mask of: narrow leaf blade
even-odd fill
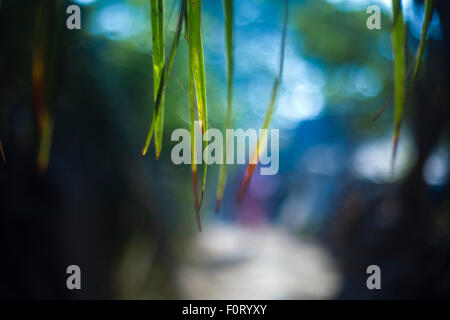
[[[225,134],[227,129],[231,129],[232,124],[233,90],[233,71],[234,63],[233,48],[234,8],[234,0],[223,0],[225,19],[225,33],[226,47],[227,69],[227,109],[225,127]],[[216,196],[216,212],[219,212],[226,184],[226,160],[228,147],[226,141],[223,156],[223,162],[220,169],[218,188]]]
[[[420,43],[418,49],[416,56],[416,60],[414,70],[413,76],[411,84],[411,88],[413,86],[417,78],[423,58],[427,41],[427,36],[429,27],[432,19],[434,0],[425,0],[425,15],[424,22],[422,27]]]
[[[392,33],[392,39],[394,59],[394,127],[393,146],[391,162],[393,169],[400,133],[403,116],[406,95],[405,88],[405,77],[406,79],[405,64],[406,60],[405,53],[405,24],[403,18],[402,8],[400,0],[392,0],[394,19],[394,23]]]
[[[32,61],[33,104],[37,121],[37,126],[39,137],[39,144],[37,158],[37,167],[40,172],[45,172],[49,165],[51,150],[53,131],[54,85],[55,81],[55,61],[57,57],[57,43],[60,30],[57,26],[61,1],[40,1],[36,13],[36,22],[33,46]]]
[[[276,100],[280,83],[282,79],[284,65],[285,47],[287,27],[288,7],[288,0],[285,0],[284,12],[282,37],[281,42],[281,50],[279,64],[279,73],[277,78],[275,79],[272,91],[270,102],[268,107],[266,113],[262,128],[263,130],[267,131],[272,119],[276,104]],[[263,152],[266,147],[267,139],[267,135],[258,137],[256,149],[253,153],[250,162],[247,167],[245,174],[240,186],[237,197],[237,201],[240,202],[242,201],[248,188],[250,181],[257,163],[259,161],[261,153]]]
[[[164,95],[164,91],[167,84],[168,80],[173,64],[178,46],[184,18],[185,17],[186,3],[187,0],[182,0],[179,12],[178,17],[175,35],[173,41],[168,60],[165,64],[163,70],[159,86],[157,91],[156,96],[155,104],[151,123],[148,132],[144,146],[142,150],[142,155],[145,156],[148,150],[156,124],[158,120],[157,115],[161,107]]]
[[[206,87],[205,68],[201,29],[202,0],[190,0],[188,8],[188,25],[189,59],[190,89],[191,117],[191,132],[193,125],[192,111],[197,105],[197,111],[202,135],[206,132],[208,127],[206,93]],[[202,184],[202,195],[199,203],[196,194],[195,196],[197,216],[198,218],[206,185],[207,163],[206,165],[206,158],[204,168]],[[190,152],[194,153],[193,160],[195,157],[195,144],[193,144]],[[193,161],[193,174],[196,167]],[[195,184],[194,192],[195,194],[196,186]]]
[[[154,101],[156,102],[158,90],[161,85],[161,81],[163,76],[165,61],[164,20],[164,5],[163,0],[151,0],[151,14],[152,34],[153,56],[153,67],[154,89]],[[156,112],[155,135],[155,152],[156,158],[159,158],[162,145],[162,137],[164,121],[164,94],[161,98],[160,106]]]

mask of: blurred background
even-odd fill
[[[170,159],[170,133],[177,128],[189,128],[187,44],[182,38],[166,93],[166,108],[163,153],[159,160],[139,155],[153,112],[152,54],[149,0],[93,0],[61,1],[60,10],[50,18],[39,20],[39,4],[51,11],[53,0],[2,0],[0,10],[0,135],[7,161],[0,163],[0,298],[59,299],[349,299],[450,298],[450,207],[449,166],[450,2],[437,0],[423,67],[407,107],[394,174],[390,170],[392,123],[392,105],[376,122],[371,121],[393,94],[393,66],[391,40],[391,1],[335,0],[290,0],[284,76],[272,128],[280,129],[280,172],[275,176],[260,176],[256,170],[245,200],[239,205],[234,202],[245,167],[231,164],[221,214],[214,213],[218,165],[209,168],[205,202],[201,213],[204,229],[200,234],[196,229],[190,166],[175,166]],[[235,65],[234,128],[260,128],[269,100],[273,80],[276,75],[282,25],[283,1],[267,0],[235,0]],[[223,129],[226,109],[225,48],[222,1],[204,0],[203,5],[203,25],[210,127]],[[54,42],[52,98],[53,138],[47,171],[37,171],[38,127],[33,106],[32,57],[43,31]],[[420,36],[424,10],[423,1],[404,0],[403,5],[407,28],[408,67],[413,63]],[[178,1],[165,0],[167,52],[175,29]],[[81,6],[81,30],[66,30],[66,7],[72,3]],[[79,265],[82,272],[82,291],[66,289],[67,265]],[[375,3],[382,9],[381,30],[368,30],[366,7]],[[380,265],[382,290],[368,290],[366,268],[371,264]]]

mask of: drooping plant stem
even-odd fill
[[[54,121],[53,119],[54,89],[54,68],[56,57],[58,32],[59,26],[57,23],[59,15],[60,1],[41,0],[37,3],[35,30],[33,46],[32,63],[33,104],[35,112],[39,142],[37,158],[37,167],[40,172],[45,172],[49,165],[52,141]]]
[[[393,20],[392,39],[394,59],[394,124],[393,145],[391,161],[391,166],[393,170],[396,154],[400,133],[404,110],[405,98],[406,98],[405,81],[406,76],[405,73],[405,29],[405,24],[403,18],[401,0],[392,0],[393,14]]]
[[[203,146],[196,146],[195,141],[195,127],[194,123],[195,119],[195,105],[197,108],[198,119],[200,125],[201,135],[205,134],[208,128],[206,93],[206,83],[204,57],[201,30],[202,0],[189,0],[187,15],[189,54],[189,76],[190,85],[189,85],[191,120],[191,137],[192,169],[194,188],[195,206],[199,228],[200,230],[200,211],[206,185],[207,168],[206,159],[205,160],[203,175],[200,201],[198,201],[197,182],[196,148],[200,148]]]
[[[237,197],[238,202],[242,201],[248,187],[256,165],[259,162],[260,156],[267,146],[267,130],[271,122],[275,110],[278,91],[282,78],[284,65],[285,47],[287,27],[288,11],[288,0],[285,0],[283,23],[283,28],[281,40],[281,50],[279,62],[279,72],[277,77],[274,81],[269,105],[267,109],[262,127],[264,135],[260,135],[257,142],[256,149],[253,153],[250,162],[247,167],[245,174],[240,186]]]
[[[151,6],[152,43],[153,47],[153,68],[154,90],[154,98],[155,106],[159,89],[162,85],[162,80],[164,71],[165,59],[164,12],[164,4],[163,0],[150,0]],[[156,117],[155,124],[155,154],[156,158],[159,158],[162,146],[162,141],[164,121],[164,92],[162,92],[158,109],[154,108]]]
[[[227,109],[225,125],[225,132],[232,127],[232,117],[233,95],[233,73],[234,67],[233,44],[234,13],[234,0],[223,0],[225,19],[225,33],[226,47],[227,69]],[[216,197],[216,212],[219,212],[223,196],[226,183],[226,158],[228,147],[228,140],[225,143],[225,148],[223,154],[223,162],[220,169],[218,187]]]
[[[416,56],[416,60],[413,69],[405,76],[406,51],[405,46],[406,39],[405,24],[403,20],[401,0],[392,0],[393,8],[394,23],[392,33],[392,37],[394,56],[394,124],[393,147],[391,161],[391,167],[393,171],[400,136],[401,126],[404,114],[404,109],[409,96],[412,92],[419,73],[427,41],[428,31],[432,19],[434,0],[425,0],[425,12],[420,41]],[[412,77],[406,89],[405,82],[412,70]]]
[[[198,117],[202,134],[207,130],[207,120],[206,113],[207,115],[206,102],[206,91],[205,72],[203,52],[203,48],[201,30],[201,20],[202,0],[190,0],[188,10],[188,25],[189,31],[188,35],[189,47],[189,65],[190,71],[193,75],[196,97]]]
[[[428,30],[432,19],[433,10],[434,4],[434,0],[425,0],[425,13],[423,25],[422,27],[420,43],[418,48],[416,56],[416,60],[414,68],[413,77],[411,83],[412,87],[417,79],[417,77],[420,69],[424,54],[427,41]]]

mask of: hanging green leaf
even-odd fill
[[[419,46],[417,52],[412,81],[411,81],[410,85],[411,89],[413,87],[418,75],[423,58],[427,41],[427,36],[429,27],[432,19],[434,0],[425,0],[425,15],[421,33],[421,37]]]
[[[227,95],[227,109],[225,125],[225,134],[227,129],[230,129],[232,125],[232,116],[233,94],[233,69],[234,65],[233,56],[233,39],[234,17],[234,0],[223,0],[225,19],[225,32],[226,46],[227,68],[227,86],[228,90]],[[226,141],[225,145],[225,149],[223,153],[223,162],[220,169],[218,188],[216,198],[216,212],[219,212],[223,196],[226,183],[226,156],[228,148]]]
[[[198,119],[200,123],[202,134],[207,130],[206,103],[206,87],[205,74],[201,28],[201,0],[189,0],[188,17],[188,24],[189,32],[188,36],[189,48],[189,68],[194,77],[194,82],[196,97],[198,115]]]
[[[429,27],[431,22],[433,10],[434,0],[425,0],[425,16],[422,28],[421,35],[420,43],[416,55],[416,60],[414,66],[408,71],[407,78],[413,73],[412,79],[410,80],[407,92],[405,99],[405,103],[411,93],[418,76],[420,68],[423,58],[427,41],[427,35]],[[391,96],[382,108],[372,120],[372,121],[376,121],[385,111],[392,101],[393,97]]]
[[[155,103],[152,120],[143,149],[142,150],[142,155],[145,156],[148,150],[156,124],[158,120],[157,115],[160,109],[163,104],[164,91],[172,68],[178,46],[184,18],[186,9],[186,0],[182,0],[181,5],[179,11],[176,29],[175,34],[169,56],[168,60],[164,66],[160,81],[160,85],[156,91],[156,96]],[[162,135],[160,138],[162,139]]]
[[[43,172],[47,170],[49,164],[53,132],[54,79],[55,72],[54,69],[57,51],[57,42],[60,30],[59,25],[59,13],[61,1],[42,0],[38,2],[36,13],[35,31],[33,44],[32,63],[33,103],[36,116],[37,127],[39,136],[39,145],[37,157],[37,167],[39,171]]]
[[[261,153],[265,150],[267,142],[267,130],[270,124],[275,110],[276,102],[279,86],[281,82],[283,73],[285,50],[286,33],[287,29],[288,5],[288,0],[285,0],[283,23],[283,27],[281,45],[281,51],[279,63],[279,72],[278,76],[275,80],[273,85],[271,97],[270,101],[265,117],[262,128],[266,134],[264,135],[260,135],[258,139],[256,149],[253,153],[240,186],[238,193],[237,200],[238,202],[242,201],[248,187],[255,168],[260,158]]]
[[[199,228],[200,230],[200,222],[199,213],[201,206],[206,185],[207,164],[205,160],[202,184],[202,192],[200,200],[198,202],[197,189],[197,168],[195,156],[197,147],[194,140],[194,124],[195,118],[193,114],[196,104],[197,108],[198,118],[202,135],[207,131],[208,127],[206,93],[206,88],[205,69],[201,29],[201,24],[202,4],[201,0],[190,0],[188,7],[188,25],[189,63],[190,85],[189,91],[190,95],[191,125],[191,138],[192,168],[194,188],[194,194]]]
[[[164,4],[163,0],[150,0],[152,35],[153,57],[153,69],[154,91],[154,101],[156,105],[157,96],[161,83],[164,70],[165,60],[164,22]],[[155,152],[156,158],[159,158],[162,145],[162,140],[164,121],[164,93],[163,93],[159,107],[155,112],[156,117],[155,122]]]
[[[401,0],[392,0],[393,14],[393,20],[394,18],[392,33],[392,39],[394,59],[394,125],[393,146],[391,163],[393,169],[403,117],[406,94],[405,89],[405,43],[405,24],[403,18]]]
[[[201,223],[198,196],[198,176],[197,159],[197,155],[196,148],[197,148],[195,139],[196,135],[195,124],[195,103],[196,105],[195,96],[195,91],[194,78],[192,73],[190,71],[189,80],[189,90],[190,112],[190,126],[191,148],[191,170],[192,174],[193,186],[194,205],[196,212],[196,217],[198,230],[201,231]]]
[[[202,134],[206,134],[208,127],[207,109],[206,98],[206,87],[205,70],[203,48],[202,40],[202,36],[200,33],[199,37],[200,41],[199,58],[200,74],[202,102],[204,103],[202,111],[203,127],[202,126],[202,122],[200,122]],[[206,187],[207,169],[207,153],[205,153],[204,160],[205,161],[204,165],[202,185],[200,202],[199,203],[198,210],[200,210],[203,200]],[[208,141],[206,138],[205,143],[205,149],[208,145]],[[198,109],[199,115],[201,110]],[[197,107],[198,105],[198,99],[197,101]],[[201,30],[201,28],[198,29]]]

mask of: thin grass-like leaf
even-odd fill
[[[422,29],[421,39],[416,56],[416,61],[414,66],[412,78],[405,93],[405,28],[402,15],[401,2],[398,0],[393,0],[394,20],[393,39],[393,43],[395,67],[395,99],[394,122],[394,129],[393,146],[391,164],[392,172],[394,168],[394,165],[399,139],[405,104],[408,98],[411,93],[418,76],[424,53],[427,40],[428,29],[431,22],[432,17],[434,0],[425,0],[425,17]]]
[[[423,58],[427,41],[427,35],[429,27],[431,22],[433,10],[434,0],[425,0],[425,15],[424,22],[422,28],[420,43],[416,55],[416,60],[414,65],[410,69],[407,74],[406,78],[408,78],[413,74],[411,79],[407,90],[404,105],[408,98],[411,93],[418,76]],[[392,101],[393,97],[391,96],[383,107],[380,111],[371,121],[376,121],[385,111]]]
[[[378,113],[373,117],[371,121],[374,122],[380,118],[384,113],[391,103],[393,98],[393,96],[390,96],[389,98]]]
[[[260,158],[261,153],[265,150],[267,142],[267,130],[270,124],[275,110],[277,94],[278,94],[278,89],[282,79],[284,63],[285,47],[287,26],[288,8],[288,0],[285,0],[283,26],[281,45],[281,51],[279,63],[279,73],[277,78],[275,79],[273,87],[270,101],[265,117],[262,128],[266,134],[258,138],[256,149],[253,153],[240,186],[237,197],[237,201],[241,203],[248,187],[255,168]]]
[[[200,201],[198,201],[197,188],[197,167],[195,159],[196,155],[196,148],[202,146],[196,146],[194,141],[195,137],[194,126],[195,117],[193,113],[196,105],[198,117],[202,136],[208,130],[208,125],[206,95],[206,88],[205,69],[201,29],[202,0],[189,0],[187,16],[188,24],[189,64],[190,86],[189,92],[190,96],[191,124],[191,138],[192,168],[194,188],[195,205],[197,213],[197,218],[199,229],[201,228],[200,221],[200,210],[206,186],[207,165],[205,160]]]
[[[154,89],[154,101],[156,102],[158,90],[161,85],[162,78],[165,62],[164,15],[164,0],[151,0],[151,16],[152,34],[153,56],[153,67]],[[159,158],[162,146],[162,140],[164,121],[164,94],[162,95],[159,108],[156,113],[155,133],[155,154],[156,158]]]
[[[143,149],[142,150],[142,155],[145,156],[148,150],[157,121],[157,115],[162,105],[163,98],[165,89],[173,64],[178,46],[181,32],[185,15],[186,7],[186,0],[182,0],[181,5],[179,11],[176,29],[175,34],[170,52],[169,57],[164,66],[160,81],[160,85],[156,91],[156,96],[155,103],[152,120]]]
[[[171,6],[170,9],[167,21],[166,22],[165,29],[163,30],[166,30],[166,34],[169,27],[168,28],[169,24],[170,23],[174,12],[177,5],[177,1],[175,1],[177,0],[173,1]]]
[[[36,25],[33,45],[32,62],[33,104],[36,116],[39,139],[39,145],[37,157],[37,167],[40,172],[45,172],[49,165],[53,132],[53,105],[54,67],[56,58],[57,46],[57,41],[59,33],[58,17],[61,1],[48,1],[40,1],[36,13]]]
[[[190,71],[193,72],[197,106],[198,117],[202,134],[207,130],[206,103],[206,87],[205,74],[201,28],[201,8],[202,0],[189,0],[188,17],[188,25],[189,31],[188,35],[189,49],[189,61]]]
[[[233,67],[234,69],[233,45],[234,12],[234,0],[223,0],[225,19],[225,32],[226,46],[227,68],[227,85],[228,89],[227,96],[227,109],[225,125],[225,131],[231,128],[232,124],[233,89]],[[226,156],[228,148],[226,141],[225,145],[225,149],[223,153],[223,162],[220,169],[218,188],[216,198],[216,212],[219,212],[223,196],[226,183]]]
[[[205,135],[208,129],[207,107],[206,100],[206,87],[205,70],[202,37],[201,32],[198,34],[199,44],[198,49],[194,50],[199,54],[195,58],[194,68],[193,72],[194,74],[194,82],[196,95],[197,109],[200,124],[201,134]],[[203,174],[201,190],[201,195],[198,206],[197,211],[200,211],[203,201],[206,186],[207,170],[207,154],[205,153],[204,157]],[[207,138],[204,143],[207,149],[208,141]],[[199,24],[201,21],[201,11],[200,10],[200,15]],[[198,30],[201,31],[201,27],[200,23]],[[199,1],[200,5],[199,8],[201,9],[201,1]],[[198,71],[198,78],[196,78],[196,74]],[[198,60],[198,69],[197,66],[197,58]],[[203,101],[200,104],[199,101]]]
[[[189,90],[190,112],[190,125],[191,147],[191,170],[192,174],[193,186],[194,205],[196,212],[196,218],[198,230],[201,231],[200,206],[198,199],[198,179],[197,156],[196,147],[195,139],[196,135],[195,124],[195,103],[196,105],[195,97],[195,93],[194,76],[190,71],[189,82]]]
[[[208,129],[207,102],[206,104],[206,84],[205,69],[204,60],[202,34],[199,35],[200,40],[199,61],[200,68],[201,86],[201,91],[202,98],[204,105],[202,110],[203,114],[202,118],[204,122],[203,125],[202,134],[205,134]],[[198,211],[202,207],[203,200],[206,187],[207,169],[207,153],[205,153],[204,158],[203,175],[201,193],[201,198],[199,204]],[[205,141],[205,149],[208,145],[208,138]]]
[[[405,70],[405,24],[403,18],[401,0],[392,0],[393,14],[394,22],[392,32],[392,39],[394,59],[394,124],[393,145],[391,162],[391,166],[393,169],[403,117],[406,94],[405,89],[405,81],[406,77]]]
[[[410,86],[413,87],[418,75],[423,58],[427,41],[427,36],[429,27],[432,19],[434,0],[425,0],[425,15],[424,22],[422,27],[420,43],[418,48],[414,70],[412,81]]]

